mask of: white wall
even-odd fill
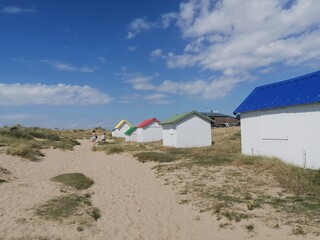
[[[118,137],[119,130],[118,129],[114,129],[112,132],[112,137]]]
[[[211,146],[212,144],[211,130],[211,126],[210,122],[201,118],[196,115],[192,115],[175,124],[177,126],[169,125],[163,125],[163,146],[170,146],[182,148],[193,147]]]
[[[288,163],[291,163],[302,167],[306,166],[307,168],[320,169],[320,104],[315,104],[303,105],[279,109],[264,111],[258,111],[241,114],[241,131],[242,153],[250,155],[261,155],[278,157]]]
[[[188,117],[187,117],[177,124],[177,142],[176,146],[181,148],[188,147],[194,147],[211,146],[212,144],[211,129],[211,125],[209,121],[205,120],[204,120],[196,115],[192,115]]]
[[[162,126],[160,126],[157,122],[153,122],[153,123],[146,126],[142,128],[137,128],[137,142],[147,142],[158,141],[162,139]]]
[[[118,129],[119,130],[117,134],[117,137],[125,138],[126,135],[124,133],[131,127],[126,123],[122,124]]]
[[[137,141],[137,131],[135,131],[130,135],[125,135],[125,141],[128,142],[133,142]]]
[[[163,128],[163,146],[169,146],[176,147],[177,139],[177,137],[176,126],[172,124],[167,124],[162,126]]]

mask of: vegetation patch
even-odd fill
[[[13,127],[8,127],[0,128],[0,145],[5,147],[5,153],[12,155],[18,156],[34,161],[40,160],[43,156],[41,149],[51,148],[49,147],[57,148],[65,150],[72,150],[75,145],[81,144],[75,140],[81,135],[77,134],[70,134],[75,132],[65,131],[60,131],[49,129],[39,128],[35,127],[31,128],[27,128],[20,125],[17,125]]]
[[[215,165],[217,166],[229,164],[232,162],[233,162],[234,159],[231,154],[231,157],[230,155],[221,153],[222,154],[210,156],[197,156],[193,157],[193,162],[194,164],[203,165]]]
[[[109,154],[116,154],[121,153],[125,151],[124,148],[117,146],[111,146],[109,147],[108,147],[106,152]]]
[[[144,163],[145,162],[151,161],[163,163],[166,162],[171,162],[176,160],[176,156],[175,156],[172,154],[164,152],[142,152],[134,154],[134,158],[135,156],[138,160],[139,161]]]
[[[306,235],[306,233],[303,229],[303,228],[299,226],[300,227],[297,227],[292,230],[292,234],[295,235]]]
[[[253,232],[254,230],[254,224],[248,224],[250,225],[246,225],[245,227],[248,232]]]
[[[232,212],[228,211],[227,211],[220,213],[230,221],[240,222],[240,221],[244,219],[248,219],[249,217],[249,215],[244,213],[242,213],[231,211]]]
[[[66,219],[74,219],[80,222],[87,222],[91,219],[96,221],[101,215],[99,209],[93,207],[90,199],[85,196],[76,195],[72,194],[70,195],[64,196],[52,199],[40,206],[35,209],[35,214],[40,217],[49,220],[58,221]]]
[[[86,176],[81,173],[66,173],[52,178],[51,180],[53,181],[60,182],[68,186],[70,186],[79,190],[87,189],[88,188],[92,186],[94,182],[93,180]]]
[[[0,183],[8,182],[6,180],[2,179],[0,179]]]

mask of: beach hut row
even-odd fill
[[[235,115],[240,114],[241,128],[241,145],[242,153],[246,155],[255,155],[273,157],[277,157],[288,163],[307,168],[320,169],[320,71],[316,72],[291,79],[257,87],[251,93],[238,107],[234,112]],[[210,146],[212,142],[210,125],[212,121],[209,117],[196,111],[175,115],[161,122],[154,118],[146,120],[135,127],[125,120],[121,120],[112,133],[113,136],[120,137],[125,137],[127,141],[135,141],[142,142],[161,140],[161,133],[164,146],[181,147],[193,147]]]
[[[126,120],[121,120],[112,131],[112,137],[118,137],[125,138],[126,141],[131,142],[131,141],[138,142],[149,142],[163,140],[163,145],[168,146],[181,148],[210,146],[212,143],[211,124],[212,120],[208,117],[194,110],[187,113],[177,114],[161,122],[156,118],[147,119],[135,126],[134,126]]]

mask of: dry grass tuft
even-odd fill
[[[8,154],[18,156],[34,161],[40,160],[43,155],[40,150],[51,147],[67,150],[72,150],[74,146],[81,144],[75,140],[80,137],[80,134],[74,132],[68,131],[60,131],[48,129],[34,127],[32,128],[28,128],[18,125],[14,127],[8,127],[0,128],[0,146],[4,147],[3,151]]]
[[[55,198],[50,200],[34,209],[35,214],[40,217],[44,219],[56,221],[61,221],[68,220],[74,222],[78,222],[82,224],[90,224],[91,221],[96,221],[100,218],[101,214],[99,209],[92,206],[91,200],[87,196],[83,196],[74,194],[69,195]]]

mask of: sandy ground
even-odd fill
[[[255,232],[247,232],[243,226],[251,222],[244,222],[232,229],[221,228],[215,216],[205,213],[201,213],[189,204],[179,204],[178,197],[172,187],[164,184],[164,180],[156,177],[155,172],[151,168],[154,164],[148,163],[141,164],[128,154],[114,155],[107,155],[102,152],[91,152],[92,143],[88,141],[82,141],[81,146],[76,146],[74,151],[48,150],[44,151],[46,156],[41,162],[34,162],[2,154],[0,156],[0,166],[10,171],[9,182],[0,184],[0,239],[110,239],[148,239],[152,240],[201,239],[310,239],[313,238],[292,235],[290,227],[274,230],[254,221],[255,227]],[[50,199],[67,194],[60,191],[62,186],[49,180],[61,173],[80,172],[93,179],[95,183],[90,189],[82,191],[92,193],[92,204],[101,210],[101,218],[83,231],[79,232],[76,224],[68,224],[41,219],[35,216],[32,209]]]

